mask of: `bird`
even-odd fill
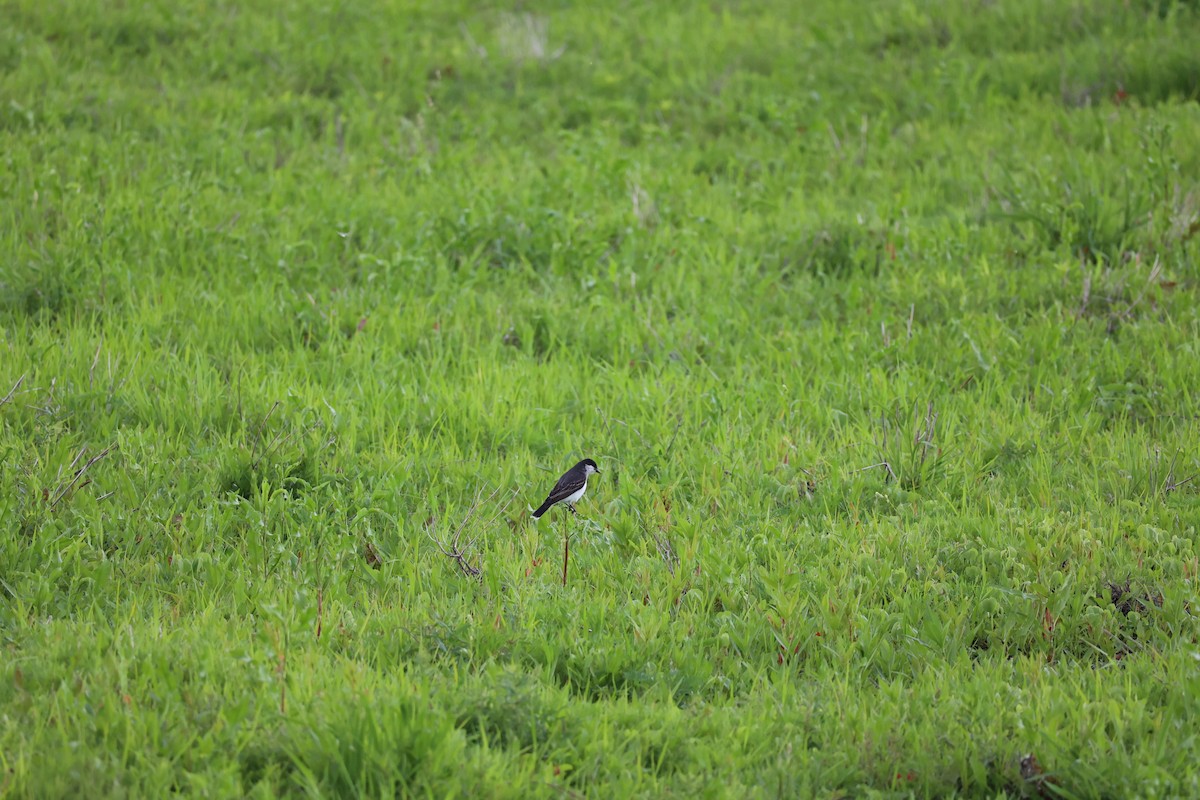
[[[589,458],[585,458],[577,463],[561,476],[543,503],[532,515],[533,519],[538,520],[548,510],[553,506],[564,502],[574,515],[576,512],[574,504],[579,501],[586,491],[589,475],[600,473],[595,461]]]

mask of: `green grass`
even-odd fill
[[[0,0],[0,620],[0,796],[882,796],[1166,797],[1200,795],[1200,597],[1200,345],[1200,13],[1195,2],[1132,0],[888,3],[534,3],[134,2]],[[604,471],[580,506],[584,519],[528,517],[560,472],[586,455]],[[562,525],[573,531],[569,584],[561,585]],[[457,530],[471,578],[441,552]]]

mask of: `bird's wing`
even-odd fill
[[[547,502],[556,503],[570,496],[576,492],[586,484],[586,478],[573,473],[569,472],[562,476],[551,491],[547,498]]]

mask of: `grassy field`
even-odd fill
[[[1159,797],[1200,795],[1200,312],[1200,6],[1167,0],[820,2],[431,3],[0,0],[0,796],[950,797]],[[602,467],[574,519],[556,509],[536,525],[529,517],[562,470],[588,455]],[[563,527],[572,534],[569,582],[561,583]]]

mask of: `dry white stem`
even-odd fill
[[[853,471],[856,473],[876,468],[883,467],[890,477],[894,480],[896,476],[890,464],[886,461],[882,461]]]
[[[9,402],[22,384],[25,379],[25,375],[22,375],[16,382],[4,398],[0,400],[0,407],[2,407]]]
[[[514,488],[511,494],[490,519],[481,526],[481,530],[464,545],[462,541],[463,535],[483,504],[492,502],[502,489],[498,487],[484,498],[482,489],[476,492],[472,502],[461,522],[455,529],[448,542],[441,540],[428,530],[425,534],[445,557],[451,559],[462,573],[469,577],[478,577],[483,573],[481,568],[470,563],[470,555],[483,531],[487,530],[507,509],[519,492]],[[436,528],[436,521],[432,527]]]
[[[116,445],[110,445],[87,461],[80,469],[75,472],[71,481],[64,487],[60,489],[53,500],[49,505],[52,510],[70,491],[91,466],[109,454]],[[83,455],[86,449],[82,447],[72,463],[71,468],[73,468]]]

